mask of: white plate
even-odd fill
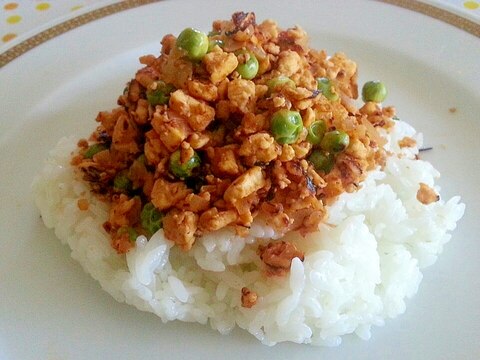
[[[14,60],[0,71],[1,111],[0,125],[1,225],[0,258],[0,359],[259,359],[263,358],[278,359],[473,359],[480,357],[480,248],[478,218],[480,212],[478,142],[480,131],[480,40],[461,30],[423,15],[379,2],[328,1],[243,1],[241,6],[231,1],[208,0],[201,3],[191,0],[161,2],[121,12],[87,24],[49,41]],[[223,336],[203,326],[177,322],[164,324],[156,317],[115,301],[70,258],[69,252],[42,223],[32,201],[29,184],[49,151],[63,135],[85,136],[92,131],[97,111],[114,107],[117,96],[138,67],[137,57],[146,53],[158,53],[160,40],[166,32],[177,33],[186,26],[208,29],[212,20],[226,17],[239,8],[256,11],[258,19],[275,18],[284,27],[300,24],[310,33],[313,47],[345,52],[360,65],[360,82],[375,78],[382,79],[390,90],[388,102],[397,106],[399,116],[424,133],[427,144],[435,148],[424,155],[444,174],[440,182],[445,198],[459,193],[467,205],[466,214],[438,262],[426,270],[418,295],[408,302],[406,313],[381,328],[373,328],[373,338],[368,342],[346,336],[340,348],[319,348],[285,343],[269,349],[243,331],[236,330],[229,336]]]

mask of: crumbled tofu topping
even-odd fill
[[[417,200],[421,203],[425,205],[428,205],[432,203],[436,202],[440,200],[440,196],[436,193],[436,191],[427,185],[423,183],[420,183],[420,186],[416,196]]]
[[[398,141],[398,144],[400,148],[413,147],[417,145],[417,144],[416,140],[410,137],[405,137]]]
[[[280,234],[298,230],[302,235],[316,230],[327,215],[325,206],[342,193],[356,191],[368,172],[385,162],[384,140],[376,129],[392,127],[395,110],[370,101],[358,110],[354,101],[358,97],[357,65],[342,52],[328,56],[326,51],[309,48],[307,33],[298,27],[283,30],[272,19],[257,24],[255,13],[237,12],[227,21],[215,21],[208,36],[209,48],[203,55],[178,46],[176,35],[165,35],[159,56],[145,55],[140,58],[142,67],[128,83],[114,110],[100,112],[96,119],[98,126],[89,138],[79,141],[78,150],[72,157],[72,164],[90,187],[92,192],[110,205],[109,219],[103,226],[111,237],[113,247],[121,254],[135,247],[136,235],[150,236],[162,226],[166,237],[184,251],[190,250],[199,236],[229,226],[236,229],[238,235],[245,236],[256,217],[261,216]],[[287,273],[294,256],[303,260],[303,252],[288,242],[276,241],[260,247],[258,252],[268,275],[277,276]],[[341,144],[325,143],[312,132],[313,126],[320,123],[328,133],[341,133],[347,141]],[[256,303],[256,294],[246,289],[242,294],[242,305],[249,308]],[[422,184],[418,197],[422,203],[436,202]],[[399,141],[402,147],[415,145],[414,139],[406,138]],[[290,125],[274,124],[278,116],[290,119]],[[88,210],[88,202],[78,202],[79,210]],[[321,150],[323,158],[313,158]],[[330,163],[322,166],[321,159]]]
[[[254,306],[256,304],[257,300],[258,297],[256,292],[250,290],[246,287],[241,288],[241,306],[246,308],[250,308]]]
[[[260,258],[266,266],[266,271],[267,275],[276,276],[281,276],[289,271],[293,258],[298,258],[302,261],[304,261],[304,253],[298,249],[294,244],[284,241],[269,242],[268,245],[264,246],[263,245],[259,246],[258,251]]]
[[[83,198],[82,198],[78,200],[77,203],[78,208],[82,211],[87,211],[89,208],[89,203],[87,199]]]

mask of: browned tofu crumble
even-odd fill
[[[176,43],[178,38],[170,34],[163,37],[160,56],[148,55],[140,57],[141,68],[127,85],[114,110],[99,112],[96,120],[99,124],[88,140],[81,140],[72,163],[97,196],[110,204],[109,220],[103,226],[111,236],[111,243],[118,253],[125,253],[135,246],[131,233],[150,235],[142,225],[141,211],[149,203],[162,213],[165,237],[187,252],[202,234],[232,225],[240,235],[247,235],[254,218],[261,217],[280,234],[295,230],[303,234],[314,231],[327,216],[325,206],[342,193],[356,191],[368,172],[385,162],[384,140],[376,130],[380,127],[387,129],[392,126],[396,109],[368,101],[359,110],[353,101],[358,97],[357,64],[339,52],[329,57],[325,51],[309,48],[307,34],[299,26],[283,30],[271,19],[257,24],[254,13],[238,12],[229,21],[215,21],[208,39],[222,45],[213,46],[200,61],[192,61]],[[308,127],[316,121],[323,121],[327,131],[339,130],[349,135],[349,145],[342,151],[335,154],[333,167],[329,171],[317,170],[309,158],[315,146],[307,140]],[[292,244],[282,241],[259,247],[258,252],[269,275],[281,275],[288,272],[293,257],[303,258],[303,253]],[[303,125],[296,141],[279,144],[271,130],[272,115],[283,108],[300,113]],[[179,160],[182,165],[197,155],[200,163],[189,176],[182,178],[172,173],[169,162],[175,152],[179,152]],[[258,59],[258,71],[252,79],[244,79],[237,70],[251,55]],[[152,104],[147,95],[158,88],[159,84],[166,84],[172,89],[165,104]],[[333,99],[329,99],[318,87],[316,78],[327,78],[332,84]],[[245,289],[242,293],[242,306],[249,307],[255,303],[257,295]],[[289,79],[291,83],[269,88],[268,81],[282,76]],[[115,179],[122,174],[129,180],[129,187],[121,188],[115,187]],[[94,155],[87,155],[91,145],[101,146]]]
[[[304,259],[304,253],[296,248],[294,244],[284,241],[269,242],[266,246],[262,245],[259,246],[258,251],[260,258],[266,266],[266,271],[267,275],[281,276],[289,272],[292,260],[296,257],[303,261]]]
[[[87,199],[82,198],[78,200],[77,203],[78,208],[82,211],[87,211],[89,208],[89,203]]]
[[[436,193],[436,191],[427,185],[423,183],[420,183],[419,186],[420,186],[416,196],[417,200],[421,203],[425,205],[428,205],[434,202],[436,202],[440,200],[440,196]]]
[[[417,145],[417,144],[416,140],[410,137],[405,137],[398,141],[398,144],[401,149],[402,148],[409,147],[413,147]]]
[[[252,291],[246,287],[241,288],[241,303],[242,307],[249,308],[253,307],[256,304],[258,296],[256,292]]]

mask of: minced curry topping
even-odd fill
[[[186,29],[177,37],[167,34],[161,41],[161,54],[141,56],[140,62],[143,66],[127,85],[115,109],[99,113],[96,120],[99,124],[88,140],[81,140],[72,163],[95,194],[110,204],[109,220],[103,226],[111,237],[112,246],[120,253],[125,253],[135,246],[135,238],[141,234],[149,237],[162,227],[166,237],[187,252],[200,235],[232,225],[240,235],[247,235],[254,219],[259,217],[281,234],[298,229],[303,234],[317,230],[320,223],[326,219],[326,206],[342,193],[356,191],[368,172],[385,162],[384,140],[376,129],[392,127],[395,111],[393,107],[382,107],[379,99],[384,97],[385,89],[371,82],[362,108],[357,108],[354,100],[358,97],[357,64],[340,52],[333,55],[309,47],[307,34],[299,27],[282,30],[270,19],[257,24],[254,13],[237,12],[230,21],[215,21],[209,35],[194,29]],[[259,254],[272,274],[288,271],[292,257],[304,257],[292,244],[282,243],[259,248]],[[245,307],[254,302],[253,295],[245,293]]]

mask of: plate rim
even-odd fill
[[[121,12],[142,6],[163,1],[164,0],[128,0],[118,2],[98,8],[92,10],[76,16],[70,17],[35,34],[14,45],[0,53],[0,69],[22,55],[40,45],[58,36],[81,26],[102,18]],[[474,36],[480,39],[480,24],[474,21],[443,8],[431,4],[417,0],[374,0],[381,3],[388,4],[419,13],[453,26]]]
[[[25,56],[20,59],[18,59],[13,62],[11,67],[7,67],[6,70],[6,74],[1,74],[1,71],[0,73],[0,77],[7,74],[11,71],[15,71],[16,66],[15,65],[19,63],[24,63],[26,59],[30,62],[36,61],[35,60],[33,55],[38,52],[44,50],[51,45],[56,42],[55,40],[58,40],[63,41],[63,38],[58,38],[51,41],[46,44],[41,46],[37,49],[31,51]],[[385,337],[383,334],[381,338],[380,335],[380,330],[379,328],[375,329],[375,330],[377,334],[372,340],[371,342],[367,343],[361,342],[361,346],[365,346],[372,347],[373,344],[373,350],[377,351],[377,346],[376,346],[378,339],[382,339],[382,338],[388,341],[388,337]],[[107,20],[98,21],[88,26],[89,27],[93,25],[98,25],[102,24],[107,21],[109,22],[112,20],[111,18]],[[454,35],[460,33],[460,35],[463,35],[463,33],[457,30],[450,28],[449,28],[445,30],[447,30],[451,31]],[[67,34],[68,38],[73,35],[79,34],[81,32],[78,30],[74,31],[72,31]],[[348,354],[344,352],[345,345],[341,348],[334,349],[337,351],[342,351],[337,353],[341,354]],[[63,351],[63,348],[59,348],[61,349],[60,355],[66,356],[67,354],[71,354],[71,353]],[[465,222],[466,218],[464,218],[462,222],[462,227],[466,230],[468,229]],[[416,13],[410,12],[404,14],[405,18],[408,18],[409,14],[413,17]],[[413,304],[414,305],[411,301],[410,304],[410,308],[407,307],[407,311],[412,311],[414,308]],[[387,11],[389,8],[391,12],[393,15],[394,13],[397,8],[393,7],[388,7]],[[422,285],[422,288],[424,292],[427,288],[426,283],[425,281]],[[148,11],[149,7],[145,7],[141,8],[138,8],[139,10],[144,11]],[[81,268],[78,267],[76,262],[75,265],[75,269],[78,271],[82,272]],[[390,328],[394,326],[392,321],[388,321],[390,322],[389,327]],[[397,323],[402,321],[400,317],[395,320]],[[324,353],[323,354],[328,357],[326,352],[325,354],[323,348],[320,353],[320,354]],[[92,279],[87,275],[84,275],[89,279],[87,279],[90,283]],[[416,296],[415,301],[418,301],[420,293]],[[46,54],[49,56],[53,55],[50,51]],[[433,270],[434,271],[439,268],[438,267],[439,263]],[[9,348],[12,343],[8,342],[7,344]],[[417,17],[418,21],[423,19],[421,17]],[[71,260],[68,254],[67,255],[67,260]],[[99,349],[100,353],[104,353],[104,350],[100,350]],[[206,331],[210,329],[205,328],[201,328]],[[237,330],[238,335],[240,335],[240,331]],[[472,38],[472,40],[476,41],[476,38]],[[380,348],[383,349],[381,343],[380,344]],[[453,245],[453,241],[452,240],[452,244],[448,244],[451,246]],[[302,347],[302,352],[305,348],[306,347]],[[388,334],[390,330],[387,330],[387,336]],[[161,7],[166,4],[163,4],[159,6]],[[129,14],[127,13],[123,13],[123,15]],[[216,337],[218,337],[217,333],[215,333]],[[232,340],[228,339],[228,343]],[[82,27],[84,28],[79,28],[81,29],[86,28],[88,27]],[[221,342],[226,341],[224,340],[220,340]],[[441,24],[439,24],[439,26],[444,26]],[[251,341],[255,340],[253,337]],[[154,7],[157,5],[151,5]],[[115,14],[113,18],[117,16]],[[462,194],[462,198],[464,195],[466,194]],[[134,309],[136,313],[137,313],[136,309]],[[246,336],[249,333],[245,333]],[[301,349],[298,346],[297,349]],[[103,295],[103,291],[99,290],[100,291],[101,291]],[[182,324],[182,328],[183,326],[185,324]],[[241,333],[242,333],[243,336],[243,330]],[[444,259],[441,261],[445,261]],[[118,15],[122,16],[121,14]],[[428,17],[427,19],[424,20],[428,20]],[[123,304],[119,304],[122,305],[123,307]],[[405,319],[405,317],[402,318]],[[154,319],[157,320],[159,319]],[[383,329],[382,332],[384,331]],[[271,353],[274,354],[276,353]],[[175,357],[177,356],[172,356]]]

